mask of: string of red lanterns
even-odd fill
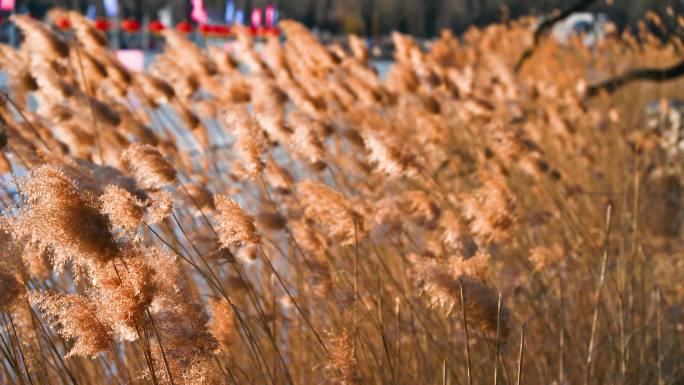
[[[222,24],[200,24],[197,28],[198,33],[205,37],[226,38],[230,36],[232,31],[230,26]],[[275,27],[258,27],[260,28],[249,27],[250,33],[255,36],[279,36],[281,32],[279,28]],[[140,22],[134,19],[125,19],[120,22],[119,27],[125,32],[131,34],[137,33],[141,30],[141,26]],[[94,27],[98,30],[107,33],[112,27],[112,23],[107,19],[103,18],[99,18],[92,21]],[[154,34],[159,34],[167,28],[160,20],[153,20],[147,24],[147,30]],[[55,27],[65,31],[71,29],[71,23],[68,17],[60,17],[54,20]],[[175,29],[182,33],[189,34],[194,31],[194,25],[188,22],[184,21],[176,24]]]
[[[93,21],[93,24],[96,29],[102,32],[105,32],[109,30],[111,26],[111,23],[106,19],[100,18]]]
[[[137,33],[140,29],[141,25],[139,24],[141,23],[134,19],[125,19],[123,20],[122,20],[120,25],[121,29],[128,33]]]
[[[193,26],[191,23],[187,22],[179,22],[176,26],[176,30],[180,32],[188,34],[193,32]]]
[[[155,34],[159,34],[160,33],[165,29],[165,25],[161,22],[157,20],[152,20],[148,25],[148,30],[153,33]]]

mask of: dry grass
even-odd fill
[[[614,95],[585,99],[586,84],[635,66],[671,64],[681,59],[682,39],[661,42],[644,28],[639,36],[612,36],[592,50],[575,41],[565,46],[545,40],[517,75],[512,70],[518,57],[533,42],[529,19],[467,31],[462,42],[446,32],[425,51],[409,36],[395,34],[396,58],[385,80],[372,69],[363,40],[350,36],[350,47],[324,47],[302,26],[289,20],[282,23],[287,40],[269,39],[259,53],[247,31],[241,31],[234,56],[217,49],[200,49],[177,32],[165,31],[166,47],[145,74],[128,72],[105,47],[103,37],[80,15],[70,14],[75,36],[66,37],[33,20],[18,15],[14,20],[28,38],[18,51],[2,45],[1,68],[9,74],[8,93],[0,109],[3,132],[0,239],[0,383],[37,384],[580,384],[673,384],[683,382],[684,291],[681,234],[682,134],[662,117],[675,113],[662,101],[655,121],[645,113],[646,103],[682,96],[682,81],[655,85],[633,84]],[[38,108],[29,109],[28,95],[36,99]]]

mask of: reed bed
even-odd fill
[[[0,65],[8,80],[1,105],[0,332],[0,382],[26,385],[51,384],[671,384],[684,382],[684,295],[681,233],[682,145],[676,111],[666,100],[682,96],[682,83],[633,84],[611,95],[586,96],[587,86],[636,66],[667,65],[682,60],[682,38],[657,39],[652,17],[636,34],[614,32],[590,50],[577,39],[563,45],[544,38],[518,73],[513,70],[519,57],[533,43],[532,18],[468,30],[460,40],[447,31],[424,48],[410,36],[394,33],[395,59],[385,78],[373,70],[364,41],[351,35],[347,46],[323,46],[305,27],[291,20],[280,23],[286,39],[269,38],[259,51],[247,30],[240,31],[232,55],[217,47],[200,48],[176,31],[164,30],[165,48],[144,74],[127,70],[107,48],[106,40],[81,14],[55,9],[50,17],[69,17],[74,32],[66,35],[25,16],[12,16],[26,38],[18,49],[0,45]],[[644,108],[655,100],[653,114]]]

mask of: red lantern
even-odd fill
[[[128,33],[134,33],[138,32],[140,28],[140,24],[137,20],[131,19],[126,19],[121,22],[121,29]]]
[[[106,19],[97,19],[93,21],[93,23],[94,27],[98,30],[102,32],[106,32],[110,29],[111,25],[109,21]]]
[[[192,32],[193,30],[193,25],[187,22],[179,22],[176,26],[176,30],[180,32],[185,33],[187,34]]]
[[[215,26],[214,27],[214,34],[215,34],[220,37],[227,37],[230,33],[230,27],[226,25],[217,25]]]
[[[55,24],[58,28],[63,30],[67,30],[71,28],[71,24],[70,20],[66,17],[60,17],[55,20]]]
[[[265,29],[264,34],[268,36],[276,36],[276,37],[280,35],[280,29],[277,27],[271,27]]]
[[[158,20],[154,20],[149,23],[148,28],[150,32],[157,34],[161,33],[165,28],[164,24]]]
[[[206,36],[207,35],[211,34],[213,31],[213,29],[211,25],[205,24],[200,24],[198,28],[199,33]]]

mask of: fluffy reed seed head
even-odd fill
[[[59,333],[66,339],[74,342],[73,346],[66,355],[66,358],[76,355],[96,358],[100,353],[111,350],[111,338],[112,332],[97,316],[97,310],[94,304],[85,297],[78,295],[65,295],[43,292],[33,292],[29,294],[29,301],[43,312],[50,324],[59,327]]]
[[[99,318],[110,328],[117,339],[132,341],[138,339],[137,330],[144,320],[144,312],[150,305],[157,292],[157,287],[154,281],[154,271],[152,264],[159,262],[150,259],[148,249],[134,245],[129,245],[124,252],[121,264],[117,263],[117,267],[109,266],[92,270],[90,274],[92,287],[88,292],[96,306]]]
[[[413,272],[422,293],[427,294],[432,307],[445,311],[447,315],[459,314],[462,305],[460,291],[462,284],[468,325],[490,335],[495,335],[497,328],[497,316],[498,298],[494,291],[488,287],[480,280],[464,274],[456,275],[448,266],[433,259],[420,258],[412,255],[414,261]],[[508,317],[508,310],[502,307],[500,318],[500,335],[505,338],[509,332]]]
[[[255,244],[260,241],[260,237],[256,229],[254,217],[247,214],[235,200],[223,195],[215,195],[214,199],[216,210],[215,216],[216,228],[219,234],[221,243],[226,247],[237,246],[248,244]]]
[[[172,196],[169,192],[161,191],[153,191],[148,194],[149,198],[146,203],[147,209],[145,222],[152,224],[159,223],[171,214],[173,207],[173,201]]]
[[[238,107],[225,110],[223,114],[224,119],[236,137],[236,142],[234,148],[239,162],[235,166],[233,171],[239,176],[248,179],[252,179],[258,176],[260,172],[264,169],[264,164],[260,157],[266,146],[264,135],[259,125],[252,115],[251,116],[245,107]]]
[[[81,13],[74,11],[67,11],[54,15],[57,17],[67,17],[73,26],[79,41],[89,50],[97,50],[106,49],[107,43],[107,38],[103,33],[96,29],[91,21]]]
[[[57,266],[71,259],[95,260],[101,262],[107,261],[118,255],[119,248],[109,230],[107,217],[98,211],[96,199],[91,193],[76,186],[75,182],[64,174],[58,167],[47,165],[33,170],[29,176],[19,184],[21,193],[25,198],[25,204],[20,208],[17,220],[17,228],[19,233],[42,245],[48,246],[54,253]]]
[[[207,324],[208,330],[218,342],[220,351],[224,353],[231,353],[231,346],[235,344],[239,337],[235,317],[229,303],[224,299],[213,299],[209,301],[208,306],[211,318]]]
[[[515,196],[502,176],[494,174],[487,174],[480,177],[483,185],[471,194],[467,194],[462,197],[462,204],[464,215],[469,221],[469,228],[480,243],[487,244],[507,241],[513,234],[512,228],[516,221],[516,201]]]
[[[289,114],[290,125],[293,126],[293,133],[289,138],[289,143],[294,154],[312,164],[324,163],[326,154],[324,146],[319,138],[319,134],[324,131],[320,123],[313,120],[302,113],[297,111],[294,111]]]
[[[326,366],[327,371],[332,383],[338,385],[349,385],[360,384],[362,379],[358,369],[358,362],[354,354],[354,340],[353,333],[345,330],[340,333],[328,333],[326,340],[326,344],[329,348],[330,358]]]
[[[340,193],[322,184],[308,180],[297,183],[296,189],[304,204],[304,211],[306,216],[324,227],[331,237],[340,239],[343,245],[353,244],[356,240],[360,240],[366,233],[361,219],[359,215],[352,207],[349,201]]]
[[[144,214],[143,203],[136,197],[125,189],[121,187],[113,185],[107,185],[104,192],[99,198],[102,212],[108,216],[113,226],[122,228],[126,233],[134,233],[138,226],[142,223]]]
[[[154,146],[135,143],[128,146],[123,152],[121,158],[125,165],[129,168],[137,182],[143,188],[156,190],[176,182],[177,178],[176,170],[170,164]]]
[[[145,95],[158,104],[168,103],[175,98],[175,92],[172,86],[165,81],[155,76],[144,73],[135,74],[134,80],[140,87]]]
[[[150,248],[146,258],[152,262],[155,270],[154,279],[157,289],[157,293],[154,298],[151,307],[151,312],[161,336],[170,371],[176,383],[193,384],[219,384],[221,371],[212,364],[211,357],[217,346],[217,342],[210,333],[206,330],[207,318],[200,305],[194,286],[183,271],[177,259],[155,248]],[[169,383],[161,357],[156,356],[156,361],[161,373],[162,383]]]
[[[26,36],[27,40],[32,43],[27,46],[31,52],[36,53],[39,57],[52,60],[67,57],[69,53],[69,45],[56,35],[44,24],[34,19],[27,15],[14,15],[10,18]]]
[[[363,134],[364,143],[368,149],[368,159],[372,162],[376,164],[379,170],[392,177],[398,177],[406,175],[411,176],[416,174],[419,170],[415,155],[407,151],[404,147],[397,139],[386,132],[381,132],[373,130],[365,130]]]

